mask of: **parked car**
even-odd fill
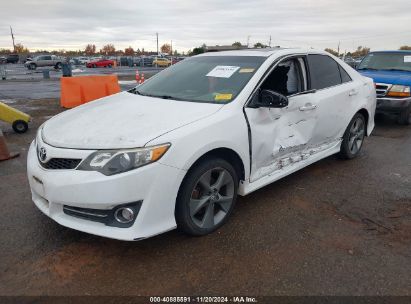
[[[133,59],[133,62],[135,66],[153,66],[153,61],[155,60],[151,57],[137,57]]]
[[[114,62],[113,60],[105,59],[99,59],[101,60],[91,61],[86,64],[87,69],[88,68],[106,67],[110,68],[114,66]]]
[[[9,54],[9,56],[8,54],[6,58],[7,62],[8,63],[18,63],[19,59],[19,55],[17,54]]]
[[[0,64],[4,64],[7,63],[7,58],[3,56],[1,56],[0,59]]]
[[[84,65],[90,62],[91,61],[89,57],[79,57],[77,58],[80,64]]]
[[[359,156],[365,137],[373,131],[376,100],[375,89],[372,79],[364,77],[340,60],[322,51],[292,49],[264,49],[208,53],[192,57],[163,71],[132,90],[119,93],[59,114],[41,125],[28,153],[28,177],[34,203],[45,214],[64,226],[102,236],[123,240],[139,240],[176,228],[192,235],[204,235],[215,231],[227,221],[235,205],[237,194],[244,196],[330,155],[338,154],[347,160]]]
[[[169,59],[165,58],[158,58],[158,57],[153,60],[153,64],[154,66],[163,67],[167,67],[171,65],[171,61]]]
[[[411,124],[411,51],[380,51],[369,53],[362,61],[358,67],[358,71],[364,76],[372,78],[375,82],[377,97],[377,113],[389,113],[397,115],[399,123],[405,125]]]
[[[63,58],[53,55],[43,55],[35,57],[31,60],[25,62],[25,67],[31,70],[35,70],[38,67],[53,67],[56,69],[61,69],[63,61],[64,61]]]

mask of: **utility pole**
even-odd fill
[[[157,45],[157,55],[159,55],[159,48],[158,37],[158,33],[156,33]]]
[[[269,46],[271,49],[271,45],[272,37],[270,34],[269,41]]]
[[[15,45],[14,33],[13,35],[12,27],[10,25],[10,30],[13,43],[13,52],[17,51],[16,50]]]
[[[337,52],[339,56],[340,53],[340,42],[339,40]]]
[[[247,49],[249,46],[249,41],[251,36],[249,34],[247,37]]]

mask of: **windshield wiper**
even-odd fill
[[[398,71],[411,72],[411,70],[399,69],[395,68],[392,68],[388,69],[382,69],[385,71]]]
[[[359,68],[356,70],[372,70],[376,71],[379,69],[371,68]]]

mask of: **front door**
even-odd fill
[[[247,107],[245,110],[250,126],[251,132],[251,144],[252,162],[250,182],[253,182],[293,163],[300,162],[309,156],[303,153],[311,146],[316,146],[319,142],[313,142],[313,133],[317,124],[318,116],[316,112],[318,107],[312,93],[308,91],[307,70],[305,57],[297,57],[290,59],[286,59],[279,63],[263,82],[258,90],[269,89],[289,97],[289,106],[282,108],[251,108]],[[254,98],[259,98],[257,93]]]

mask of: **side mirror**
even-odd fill
[[[287,97],[279,93],[275,92],[271,90],[261,90],[254,100],[254,101],[251,106],[254,108],[264,107],[269,108],[282,108],[288,106],[289,102]]]

